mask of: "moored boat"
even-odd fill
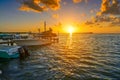
[[[39,39],[14,39],[13,41],[19,46],[35,46],[40,45],[40,46],[49,44],[53,43],[49,40]]]
[[[19,46],[10,46],[0,45],[0,58],[18,58],[20,55],[18,49],[21,47]]]

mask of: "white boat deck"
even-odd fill
[[[19,46],[39,46],[46,45],[52,43],[50,40],[42,39],[15,39],[17,40],[12,40]]]
[[[9,54],[11,54],[13,52],[17,52],[19,50],[17,49],[21,47],[19,46],[10,46],[0,45],[0,51],[7,52]]]

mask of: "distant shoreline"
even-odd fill
[[[22,34],[26,34],[30,33],[35,34],[39,32],[0,32],[0,34],[18,34],[16,33]],[[75,34],[120,34],[120,33],[100,33],[88,32],[80,32],[78,33],[72,33]],[[70,34],[68,33],[59,33],[62,34]]]

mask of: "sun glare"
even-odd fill
[[[69,26],[67,30],[68,30],[68,33],[73,33],[74,31],[74,30],[73,26]]]

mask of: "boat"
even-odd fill
[[[21,46],[40,46],[49,44],[53,43],[49,40],[41,39],[15,39],[12,41],[16,43],[16,45]]]
[[[0,34],[0,39],[4,40],[13,39],[14,36],[11,34]]]
[[[15,34],[15,38],[13,40],[14,43],[16,43],[16,45],[21,46],[40,46],[50,44],[53,42],[52,39],[56,40],[53,38],[57,36],[55,33],[52,33],[52,29],[50,27],[49,30],[46,31],[45,29],[45,31],[41,33],[31,34],[17,35],[17,39]]]
[[[19,46],[12,46],[0,45],[0,58],[18,58],[20,55],[18,49],[21,47]]]
[[[52,30],[53,32],[52,28],[49,28],[49,30],[46,30],[46,22],[44,22],[44,26],[45,30],[44,31],[40,33],[40,29],[38,29],[39,33],[33,33],[29,32],[31,33],[20,34],[18,33],[14,34],[10,34],[2,35],[1,39],[5,40],[4,39],[4,36],[8,36],[6,37],[8,38],[5,37],[5,39],[7,39],[5,42],[1,42],[0,44],[5,43],[9,45],[9,44],[13,46],[14,44],[14,43],[18,46],[28,46],[26,47],[31,46],[40,46],[50,44],[54,41],[56,40],[58,43],[58,38],[54,38],[57,37],[57,34],[53,33]]]

